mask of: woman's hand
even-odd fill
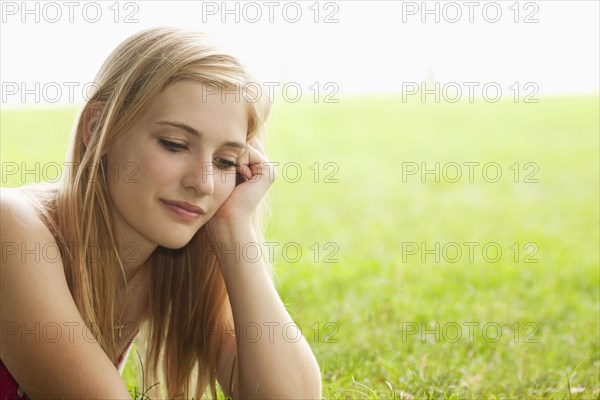
[[[207,224],[208,231],[215,240],[223,230],[239,227],[249,227],[252,223],[253,214],[258,204],[265,194],[277,176],[277,173],[274,167],[268,160],[261,144],[258,139],[254,138],[247,143],[247,150],[240,156],[238,164],[237,171],[245,181],[237,185],[231,194],[225,201],[216,213]]]

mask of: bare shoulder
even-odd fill
[[[12,226],[15,222],[20,221],[23,223],[30,223],[36,220],[43,224],[41,220],[38,216],[30,200],[30,197],[20,188],[0,188],[0,211],[2,226],[7,228]]]
[[[41,276],[51,278],[48,284],[54,283],[58,279],[65,279],[62,261],[57,253],[58,247],[54,238],[38,214],[29,195],[19,188],[1,188],[0,193],[0,234],[2,253],[0,276],[0,288],[3,294],[8,291],[7,286],[17,283],[20,278],[34,278]],[[27,276],[34,273],[35,277]]]
[[[3,329],[0,344],[0,357],[11,373],[30,398],[101,398],[130,398],[127,389],[117,370],[86,327],[73,299],[66,281],[63,265],[54,238],[37,213],[27,194],[17,189],[0,189],[0,235],[2,250],[0,266],[0,323]]]
[[[47,259],[52,257],[54,264],[51,272],[56,272],[64,274],[56,241],[38,213],[32,201],[31,197],[20,188],[0,188],[0,233],[2,253],[2,267],[6,263],[7,259],[16,257],[39,263],[43,257]]]

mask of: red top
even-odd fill
[[[0,358],[0,400],[29,400],[29,397],[20,389],[19,385],[10,373]],[[136,335],[139,331],[138,328],[133,338],[129,342],[125,350],[118,358],[118,370],[122,366],[123,358],[128,352]]]

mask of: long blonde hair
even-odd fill
[[[116,364],[118,356],[114,332],[115,296],[118,283],[127,284],[122,262],[119,257],[109,210],[111,203],[106,183],[106,166],[103,153],[112,140],[124,133],[167,86],[181,80],[187,79],[221,87],[243,89],[249,92],[244,98],[248,111],[248,140],[256,135],[264,143],[264,124],[271,106],[257,90],[258,86],[237,59],[225,53],[212,43],[205,34],[180,29],[160,27],[144,30],[129,37],[114,50],[102,66],[95,79],[95,90],[83,108],[75,125],[67,160],[70,166],[59,185],[43,192],[31,190],[39,211],[58,243],[69,288],[82,317],[109,358]],[[176,250],[158,247],[149,260],[150,283],[138,347],[143,355],[144,373],[137,376],[149,386],[156,383],[152,393],[158,398],[164,398],[164,383],[169,398],[183,394],[184,398],[204,396],[208,385],[215,396],[216,363],[223,337],[233,326],[232,312],[219,264],[214,252],[206,251],[211,246],[204,226],[185,247]],[[99,115],[86,147],[84,143],[84,114],[98,111]],[[257,209],[254,220],[259,239],[263,239],[262,213],[264,202]],[[121,276],[116,272],[115,263],[120,266]]]

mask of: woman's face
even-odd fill
[[[180,248],[187,244],[195,233],[210,219],[233,191],[236,181],[236,166],[238,159],[245,150],[248,116],[245,104],[232,93],[226,94],[223,99],[220,92],[215,94],[204,84],[191,81],[180,81],[166,88],[145,111],[131,129],[111,143],[107,150],[108,169],[106,178],[112,205],[112,217],[119,236],[126,240],[145,240],[152,244],[170,248]]]

